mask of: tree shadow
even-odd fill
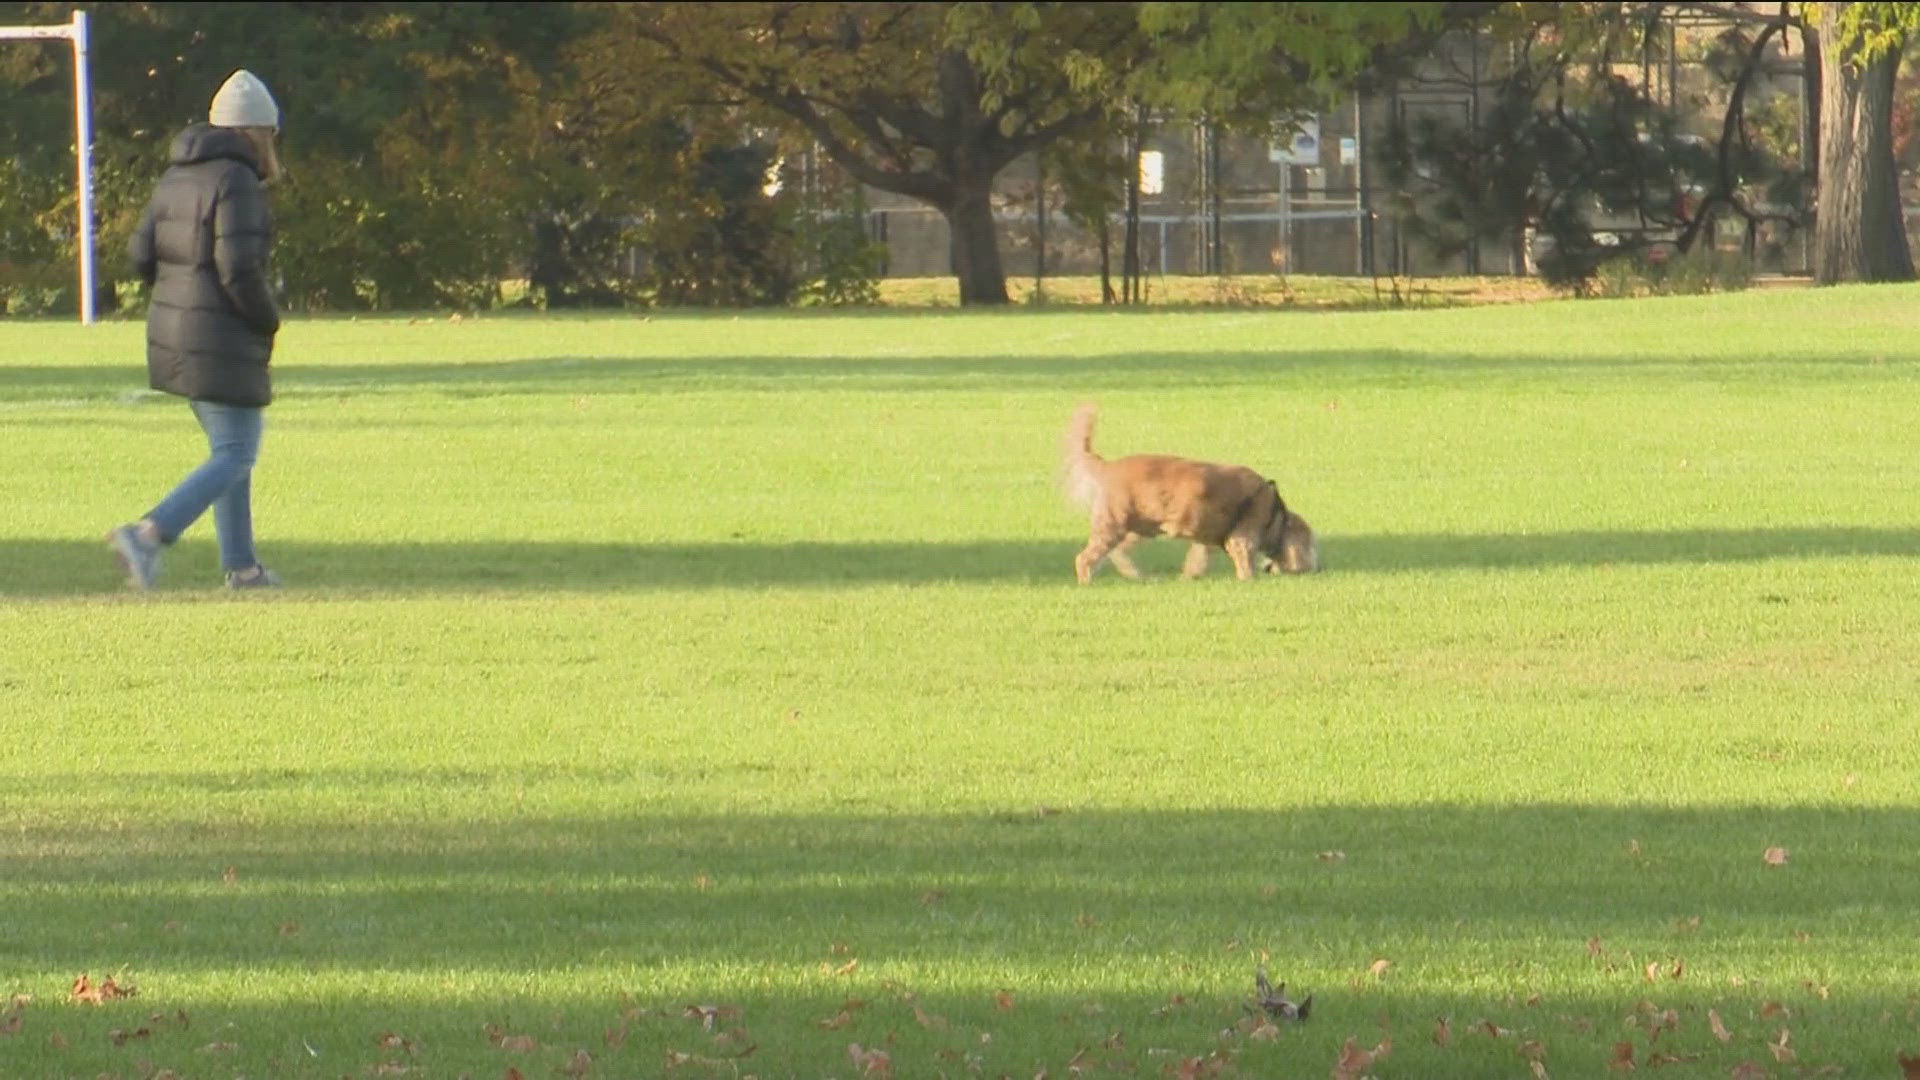
[[[348,544],[299,540],[262,542],[268,560],[299,589],[400,593],[547,590],[590,592],[982,582],[1067,584],[1081,539],[1066,534],[1056,541],[843,542],[814,541],[629,544],[555,541],[464,541]],[[1824,528],[1587,531],[1529,534],[1434,534],[1322,535],[1323,562],[1329,574],[1752,562],[1776,558],[1920,557],[1920,529],[1834,527]],[[118,588],[116,569],[104,546],[93,540],[0,539],[0,597],[52,597],[96,593]],[[170,554],[160,592],[201,589],[217,562],[209,541],[189,539]],[[1181,546],[1162,540],[1143,549],[1143,564],[1158,577],[1170,574]]]
[[[1692,358],[1633,355],[1443,355],[1414,350],[1289,348],[1278,343],[1271,351],[1124,352],[1087,356],[1033,354],[902,357],[876,356],[786,356],[642,357],[627,355],[552,355],[493,360],[334,364],[304,364],[291,356],[276,368],[276,390],[282,397],[378,395],[427,392],[458,396],[586,392],[660,393],[686,389],[793,394],[896,389],[920,392],[1042,390],[1082,393],[1192,387],[1271,386],[1277,378],[1372,383],[1430,379],[1437,371],[1464,377],[1489,374],[1506,376],[1630,374],[1637,381],[1667,376],[1695,381],[1712,373],[1735,379],[1763,368],[1778,380],[1780,364],[1762,360],[1701,362]],[[173,399],[146,391],[144,373],[138,369],[75,365],[0,365],[0,400],[74,399],[139,404]],[[1859,357],[1821,357],[1821,365],[1869,365],[1874,358],[1863,351]]]

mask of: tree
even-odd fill
[[[1813,270],[1815,283],[1906,281],[1916,276],[1906,236],[1893,143],[1893,90],[1902,51],[1908,36],[1920,27],[1920,6],[1890,2],[1829,2],[1818,5],[1821,60],[1818,193]]]
[[[939,211],[950,227],[954,268],[963,304],[1002,304],[1008,300],[992,205],[994,179],[1014,160],[1069,138],[1089,140],[1118,132],[1139,105],[1244,116],[1257,103],[1289,102],[1296,109],[1326,80],[1363,62],[1378,45],[1400,39],[1441,12],[1443,4],[1019,3],[761,3],[723,4],[640,3],[619,8],[618,17],[691,76],[710,80],[737,103],[801,129],[854,178],[873,187],[917,199]]]
[[[1754,84],[1794,20],[1780,16],[1718,14],[1723,24],[1706,44],[1705,67],[1721,85],[1706,97],[1720,108],[1710,136],[1686,126],[1712,116],[1704,104],[1682,116],[1653,97],[1645,81],[1623,76],[1670,46],[1667,4],[1615,3],[1583,6],[1579,19],[1568,19],[1566,4],[1509,9],[1496,22],[1503,47],[1484,75],[1479,63],[1414,83],[1416,88],[1442,85],[1488,98],[1474,124],[1433,116],[1395,120],[1384,142],[1384,169],[1405,227],[1448,256],[1488,241],[1513,243],[1516,265],[1524,263],[1529,232],[1546,242],[1538,253],[1541,275],[1552,284],[1582,289],[1606,261],[1644,259],[1654,270],[1713,236],[1717,221],[1731,217],[1744,225],[1751,241],[1769,224],[1797,227],[1803,176],[1760,132],[1748,105]]]

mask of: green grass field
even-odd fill
[[[156,593],[125,592],[99,535],[144,511],[202,452],[185,406],[144,391],[139,325],[0,324],[0,1075],[11,1077],[1329,1077],[1347,1046],[1384,1055],[1343,1075],[1412,1078],[1608,1076],[1624,1060],[1679,1076],[1897,1077],[1920,1042],[1920,288],[1886,287],[1394,312],[1004,312],[292,321],[284,331],[255,500],[263,556],[290,584],[276,595],[223,594],[207,521],[175,549]],[[1179,546],[1143,545],[1153,581],[1072,583],[1085,523],[1054,490],[1058,438],[1079,400],[1099,402],[1103,452],[1169,451],[1255,465],[1319,528],[1327,572],[1308,578],[1173,580]],[[1247,1013],[1256,966],[1316,1001],[1308,1022],[1262,1025]],[[93,1004],[71,993],[81,973],[139,992]]]

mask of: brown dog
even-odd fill
[[[1267,570],[1300,573],[1318,570],[1317,545],[1309,523],[1288,509],[1274,482],[1245,467],[1215,464],[1165,455],[1136,455],[1107,462],[1092,451],[1091,441],[1096,409],[1086,404],[1076,411],[1067,434],[1063,461],[1067,493],[1073,501],[1090,509],[1090,540],[1074,561],[1077,579],[1086,585],[1103,557],[1110,560],[1118,572],[1131,579],[1140,575],[1126,551],[1141,538],[1164,534],[1193,541],[1182,571],[1185,577],[1198,577],[1206,571],[1210,547],[1222,547],[1232,560],[1239,580],[1253,578],[1255,553],[1269,560]]]

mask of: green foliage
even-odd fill
[[[1616,258],[1601,264],[1586,287],[1593,296],[1612,297],[1699,295],[1742,290],[1750,286],[1754,276],[1753,261],[1739,253],[1718,250],[1710,246],[1697,246],[1691,250],[1676,254],[1665,248],[1652,248],[1636,259]]]

